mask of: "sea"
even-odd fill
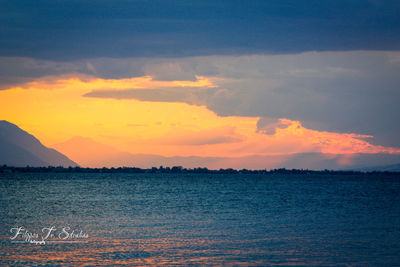
[[[176,174],[158,173],[1,173],[0,178],[0,266],[237,266],[400,266],[400,177],[391,175],[357,175],[235,174],[183,173]]]

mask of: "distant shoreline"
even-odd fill
[[[267,169],[260,170],[236,169],[226,169],[212,170],[205,168],[201,168],[187,169],[180,166],[166,167],[154,167],[147,169],[132,167],[91,168],[75,167],[64,167],[60,166],[56,167],[52,166],[44,167],[33,167],[29,166],[23,167],[17,167],[4,165],[0,167],[0,173],[173,173],[177,174],[194,173],[219,174],[261,174],[266,175],[283,174],[306,175],[369,175],[382,175],[399,176],[400,179],[400,172],[396,171],[363,171],[341,170],[319,170],[297,169],[287,169],[283,168],[267,170]]]

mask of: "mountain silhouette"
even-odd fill
[[[51,146],[52,147],[66,155],[84,167],[98,167],[132,166],[145,168],[151,166],[158,166],[168,164],[167,157],[157,155],[141,154],[131,154],[127,152],[123,152],[115,148],[95,141],[89,138],[76,136],[68,140]],[[201,162],[196,163],[200,164]]]
[[[357,169],[359,171],[381,171],[396,172],[400,172],[400,163],[396,164],[375,166],[363,168]]]
[[[57,151],[46,147],[36,138],[32,135],[21,129],[17,126],[7,121],[0,121],[0,165],[19,166],[62,166],[66,167],[73,166],[78,166],[77,164],[64,155]]]
[[[123,152],[115,148],[84,137],[74,137],[64,142],[51,146],[75,161],[83,167],[92,167],[96,168],[107,167],[132,167],[147,168],[163,166],[182,166],[186,168],[190,168],[205,167],[211,169],[227,168],[244,169],[263,169],[286,168],[322,170],[327,169],[337,170],[346,169],[358,169],[377,165],[394,164],[400,162],[400,154],[337,154],[311,153],[303,153],[279,155],[254,155],[242,157],[205,157],[193,156],[185,157],[181,156],[167,157],[159,155],[145,154],[132,154],[127,152]]]

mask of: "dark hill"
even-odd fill
[[[0,165],[4,164],[12,166],[62,166],[66,167],[71,166],[78,166],[77,164],[64,155],[55,150],[46,147],[36,138],[32,135],[21,129],[17,126],[6,121],[0,121]]]

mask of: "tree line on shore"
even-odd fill
[[[72,167],[53,166],[43,167],[34,167],[30,166],[22,167],[17,167],[4,165],[0,167],[0,173],[76,173],[179,173],[195,173],[218,174],[264,174],[268,175],[279,174],[289,174],[306,175],[319,174],[342,175],[396,175],[400,177],[400,172],[378,171],[373,171],[367,172],[348,170],[326,170],[290,169],[283,168],[267,170],[268,169],[257,170],[241,169],[239,170],[230,168],[226,169],[213,170],[206,168],[201,168],[201,167],[189,169],[181,166],[165,167],[162,166],[158,167],[154,167],[147,169],[135,167],[116,167],[106,168],[108,167],[98,168]]]

